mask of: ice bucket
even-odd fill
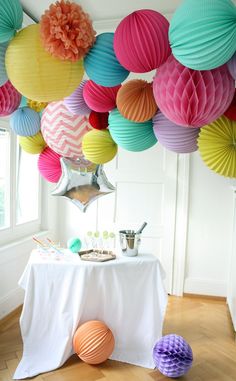
[[[137,233],[133,230],[121,230],[120,232],[119,230],[120,244],[123,256],[130,256],[130,257],[139,255],[138,254],[138,250],[141,240],[141,234],[139,233]]]

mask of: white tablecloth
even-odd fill
[[[29,377],[58,368],[73,354],[72,340],[75,331],[80,324],[89,320],[100,320],[106,323],[112,331],[115,338],[115,348],[111,359],[134,364],[149,368],[154,368],[152,356],[152,350],[155,343],[162,335],[162,327],[167,301],[167,296],[163,283],[163,271],[157,258],[151,255],[141,255],[132,258],[120,257],[109,262],[99,263],[81,261],[78,255],[69,254],[62,261],[48,258],[34,250],[19,282],[20,286],[25,289],[25,299],[20,324],[23,341],[23,356],[14,375],[14,379],[20,379]]]

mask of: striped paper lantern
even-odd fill
[[[115,55],[114,50],[113,43],[114,37],[114,33],[102,33],[96,37],[96,41],[95,43],[86,56],[84,60],[84,64],[85,70],[90,79],[91,79],[96,83],[103,86],[110,87],[115,86],[121,83],[128,77],[129,73],[125,68],[121,66]]]
[[[65,157],[69,157],[73,159],[77,159],[82,154],[82,150],[81,146],[82,142],[82,138],[85,133],[91,130],[91,127],[86,116],[78,115],[74,115],[70,113],[62,101],[50,103],[46,108],[43,113],[41,121],[41,128],[43,136],[48,145],[52,150]]]
[[[190,153],[198,150],[197,144],[197,140],[199,135],[200,129],[194,128],[189,128],[177,125],[165,117],[164,114],[159,111],[154,117],[153,120],[154,125],[153,127],[155,136],[156,136],[160,144],[161,144],[166,148],[171,151],[178,153]]]
[[[41,153],[39,156],[38,161],[38,168],[41,175],[44,179],[48,181],[53,183],[57,183],[59,180],[61,176],[62,172],[60,160],[60,155],[53,151],[50,147],[46,147]]]
[[[147,121],[142,123],[137,123],[129,120],[125,118],[121,115],[117,109],[115,109],[110,113],[109,118],[109,129],[112,139],[121,147],[129,151],[137,152],[146,150],[146,149],[150,148],[158,142],[153,131],[153,125],[152,120]]]
[[[112,87],[107,87],[101,86],[97,84],[91,80],[89,80],[85,85],[83,91],[84,98],[88,106],[93,110],[97,112],[108,112],[115,108],[116,106],[116,99],[117,93],[121,86],[120,85]]]
[[[67,108],[72,114],[85,115],[89,114],[91,110],[86,103],[84,99],[83,92],[84,87],[88,81],[87,80],[83,80],[80,84],[78,88],[70,95],[64,99],[64,103]]]
[[[102,321],[89,321],[81,325],[77,330],[74,335],[73,342],[74,350],[80,358],[83,361],[89,364],[99,364],[107,360],[112,353],[114,348],[115,342],[114,337],[111,331]]]
[[[2,43],[4,44],[0,44],[0,86],[2,86],[8,79],[7,72],[6,74],[5,61],[5,55],[8,44],[9,43]]]
[[[32,136],[38,133],[40,129],[40,118],[39,114],[30,108],[28,107],[23,107],[18,109],[11,115],[10,120],[10,125],[13,130],[17,135],[24,136]]]

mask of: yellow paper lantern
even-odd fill
[[[21,136],[19,138],[19,143],[22,149],[26,152],[32,154],[38,154],[42,152],[46,146],[46,142],[45,142],[41,133],[42,132],[40,132],[33,136],[29,136],[25,137]]]
[[[99,130],[93,129],[84,135],[82,142],[82,149],[84,156],[85,154],[86,159],[96,164],[103,164],[110,161],[114,158],[117,153],[117,144],[113,140],[108,130]]]
[[[65,61],[55,58],[45,51],[42,45],[40,37],[39,24],[34,24],[22,29],[9,44],[6,54],[6,66],[8,77],[16,89],[27,98],[41,102],[49,102],[59,100],[71,94],[78,86],[82,79],[84,71],[82,60],[73,63],[70,61]]]
[[[235,178],[236,176],[236,121],[230,120],[224,116],[223,116],[218,119],[212,123],[202,128],[201,129],[198,140],[199,151],[202,158],[205,164],[211,169],[215,172],[221,175],[228,177]]]

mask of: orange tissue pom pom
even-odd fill
[[[84,12],[80,5],[63,0],[55,2],[55,4],[51,4],[48,10],[46,10],[40,21],[42,41],[45,49],[55,57],[64,60],[76,61],[83,57],[91,48],[95,41],[95,32],[92,26],[92,23],[88,14]]]

